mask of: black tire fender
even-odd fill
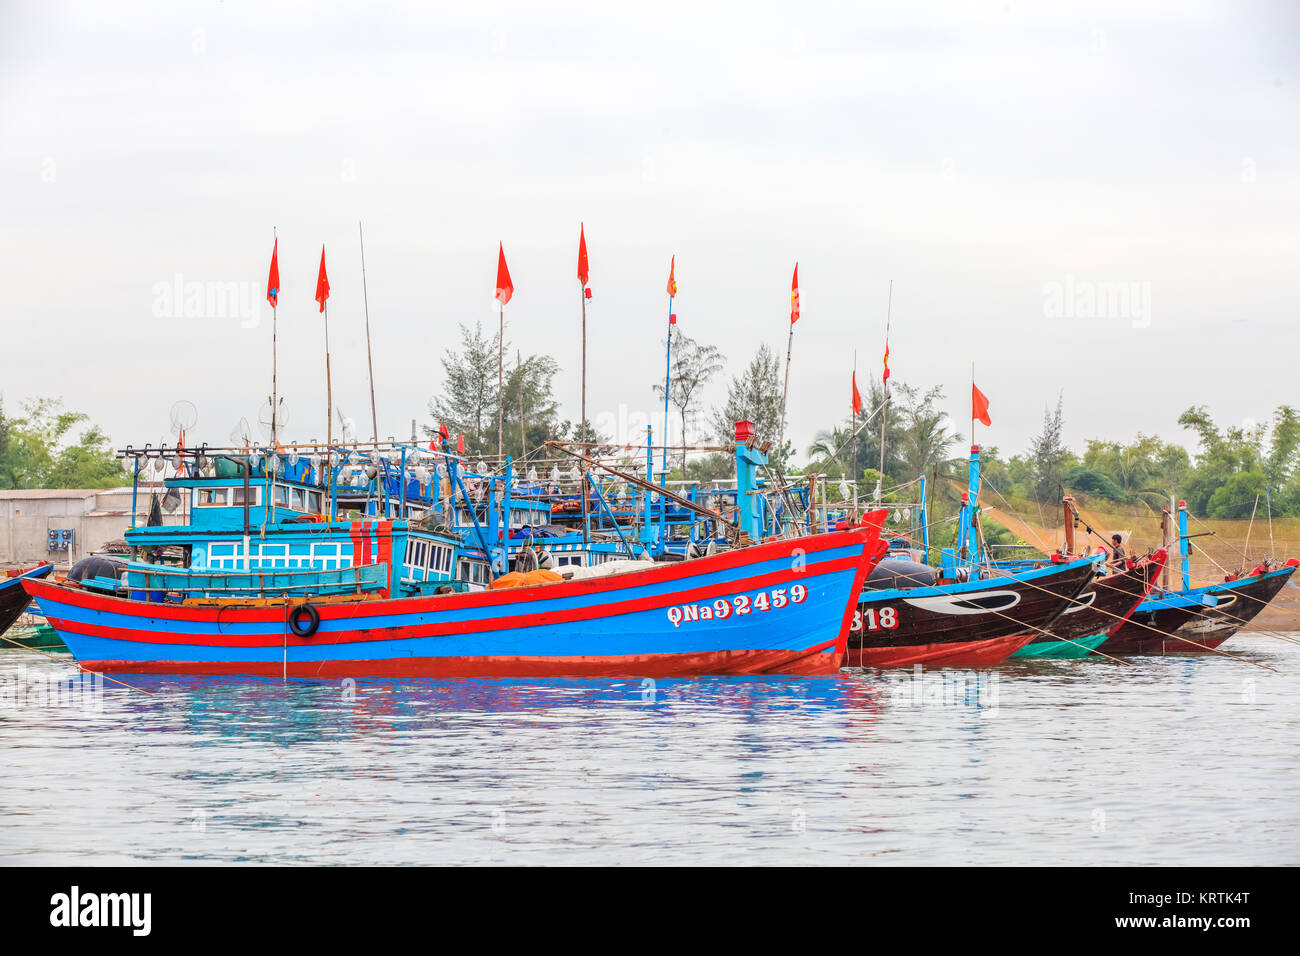
[[[320,621],[319,611],[313,606],[305,603],[296,606],[288,614],[288,625],[293,634],[300,637],[310,637],[317,631]]]

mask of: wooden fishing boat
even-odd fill
[[[1266,562],[1243,578],[1192,588],[1190,581],[1190,540],[1186,502],[1179,500],[1177,508],[1177,539],[1181,566],[1181,588],[1177,590],[1158,590],[1141,603],[1132,616],[1105,644],[1107,652],[1140,655],[1186,654],[1213,651],[1258,615],[1290,580],[1299,562],[1293,558],[1280,567],[1271,568]],[[1166,541],[1174,541],[1173,512],[1165,508],[1162,517],[1162,530]]]
[[[33,567],[5,572],[0,578],[0,635],[3,635],[28,607],[31,598],[23,586],[24,581],[43,579],[53,571],[53,565],[44,562]]]
[[[1260,613],[1293,576],[1296,564],[1289,564],[1275,570],[1229,582],[1172,592],[1158,592],[1143,602],[1127,624],[1105,644],[1106,651],[1134,655],[1176,655],[1202,653],[1215,650]]]
[[[886,547],[878,540],[884,512],[877,512],[866,525],[853,530],[771,542],[693,560],[608,576],[520,588],[348,602],[344,601],[254,606],[235,597],[213,607],[127,599],[37,580],[24,581],[79,662],[91,671],[126,673],[246,674],[320,678],[369,677],[685,676],[759,674],[834,674],[844,662],[848,632],[864,579]]]
[[[1295,563],[1277,569],[1211,587],[1208,592],[1216,599],[1213,607],[1207,608],[1199,615],[1180,626],[1174,635],[1211,648],[1217,648],[1254,619],[1272,600],[1291,579],[1296,567]],[[1187,643],[1185,648],[1194,653],[1200,649]]]
[[[1055,563],[1015,575],[994,570],[989,577],[960,582],[913,586],[889,577],[882,589],[871,590],[870,582],[860,597],[849,636],[847,665],[877,668],[908,667],[915,665],[975,667],[993,666],[1016,652],[1056,620],[1093,578],[1093,562],[1082,559],[1066,563]],[[879,582],[894,562],[883,562],[876,574]]]
[[[1178,641],[1168,636],[1209,607],[1213,599],[1202,593],[1190,594],[1156,591],[1143,600],[1129,617],[1104,644],[1106,653],[1116,655],[1163,654],[1166,644],[1188,646],[1185,642]]]
[[[1079,658],[1090,656],[1092,651],[1101,647],[1127,620],[1153,586],[1166,562],[1167,552],[1162,549],[1150,556],[1137,560],[1126,570],[1095,579],[1078,595],[1047,630],[1047,634],[1040,634],[1012,656],[1019,657]]]
[[[67,651],[66,646],[55,629],[42,620],[27,626],[20,617],[20,621],[9,629],[0,648],[17,646],[23,648],[47,651]]]

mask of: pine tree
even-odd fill
[[[713,431],[722,442],[734,441],[734,422],[745,420],[754,422],[755,434],[761,441],[775,441],[780,431],[782,385],[781,364],[770,347],[763,343],[759,348],[744,371],[731,379],[726,403],[713,412]],[[792,451],[792,444],[787,440],[785,449],[772,449],[769,456],[772,461],[783,466]]]
[[[500,396],[498,392],[498,335],[486,338],[480,322],[473,329],[461,324],[461,350],[447,349],[441,361],[445,376],[443,393],[429,402],[429,410],[435,421],[424,430],[431,437],[437,434],[439,422],[446,423],[452,434],[462,433],[465,437],[467,452],[472,455],[495,454]],[[552,379],[558,371],[558,363],[549,355],[517,356],[513,366],[505,368],[503,429],[505,454],[518,458],[552,438],[560,437],[562,430],[556,419],[557,405],[552,393]]]
[[[471,329],[463,324],[459,326],[461,335],[461,352],[447,350],[441,360],[445,376],[444,393],[429,402],[429,412],[437,421],[425,431],[431,437],[437,434],[438,422],[446,423],[452,434],[462,433],[465,437],[467,450],[474,454],[482,454],[490,446],[495,449],[495,428],[498,404],[497,384],[498,336],[494,334],[491,339],[484,338],[481,321]],[[492,441],[486,441],[490,430]]]
[[[674,337],[671,366],[671,378],[669,399],[679,412],[681,424],[681,442],[683,446],[689,444],[688,421],[700,391],[724,366],[720,349],[711,345],[702,345],[686,335],[680,334]],[[664,396],[664,385],[656,383],[653,387],[656,395],[662,400]],[[687,454],[684,446],[681,453],[683,476],[687,470]],[[666,444],[669,439],[665,435],[663,439]]]
[[[1044,413],[1043,430],[1031,440],[1030,453],[1035,495],[1040,503],[1053,501],[1058,497],[1067,454],[1063,442],[1063,392],[1059,397],[1054,414],[1046,408]]]

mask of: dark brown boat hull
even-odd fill
[[[39,565],[35,568],[27,569],[21,574],[10,577],[0,574],[0,635],[4,634],[8,629],[22,614],[32,600],[22,585],[23,575],[38,571],[47,566]],[[49,570],[43,572],[48,575]]]
[[[1215,607],[1204,609],[1201,614],[1180,626],[1174,636],[1213,647],[1223,643],[1258,615],[1291,579],[1295,568],[1291,567],[1278,572],[1236,582],[1230,582],[1209,592],[1219,600]],[[1175,641],[1183,644],[1188,651],[1197,651],[1196,647]]]
[[[1224,584],[1208,591],[1220,600],[1216,607],[1201,606],[1153,609],[1136,614],[1101,646],[1108,653],[1142,655],[1202,653],[1216,649],[1259,613],[1290,579],[1295,569],[1291,567],[1253,578]]]
[[[1031,643],[1044,643],[1056,641],[1075,641],[1105,633],[1116,632],[1140,603],[1163,566],[1163,561],[1144,561],[1135,568],[1092,580],[1047,629],[1051,634],[1037,636]]]
[[[919,588],[908,591],[863,592],[849,637],[846,666],[911,666],[920,647],[937,653],[944,644],[976,645],[1022,634],[1025,642],[1004,642],[1008,656],[1041,630],[1049,627],[1093,577],[1090,565],[1076,563],[1026,580],[1008,574],[983,580],[981,588],[944,593],[942,588]]]

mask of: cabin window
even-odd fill
[[[290,489],[282,485],[276,485],[274,489],[274,501],[277,506],[282,506],[287,507],[289,503],[289,493]]]
[[[230,489],[224,488],[204,488],[199,490],[198,503],[201,506],[225,506],[228,502],[228,493]]]
[[[314,543],[311,547],[312,564],[315,569],[324,570],[336,570],[351,566],[349,544],[349,555],[345,559],[342,543]]]
[[[307,500],[309,506],[306,510],[316,514],[323,513],[322,504],[322,493],[317,491],[308,493]]]
[[[263,569],[283,569],[287,567],[288,545],[282,545],[263,544],[256,551],[258,559],[254,566]]]
[[[231,501],[233,505],[242,507],[245,503],[251,506],[256,506],[259,502],[260,487],[250,487],[247,489],[241,486],[231,489],[232,494]]]
[[[213,570],[237,570],[242,568],[244,558],[242,545],[235,543],[214,543],[209,546],[209,568]]]
[[[306,511],[306,499],[305,492],[301,489],[295,488],[291,490],[291,496],[292,506],[295,510],[302,511]]]
[[[406,563],[410,571],[423,571],[426,565],[428,546],[428,542],[412,540],[408,546],[408,553]],[[420,574],[421,579],[425,576]]]

